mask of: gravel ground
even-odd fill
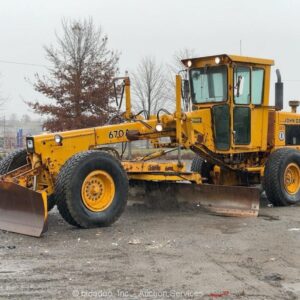
[[[141,204],[135,204],[128,207],[118,222],[108,228],[85,230],[75,229],[64,222],[56,210],[49,214],[49,231],[40,239],[0,231],[0,298],[25,299],[45,298],[68,299],[76,298],[89,299],[95,298],[102,299],[238,299],[300,299],[300,207],[276,208],[262,208],[260,218],[230,218],[213,216],[201,211],[183,209],[179,210],[162,211],[150,209]]]

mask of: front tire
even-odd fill
[[[300,152],[294,149],[283,148],[275,151],[271,154],[267,162],[265,167],[263,184],[268,200],[275,206],[286,206],[294,204],[300,202]]]
[[[118,160],[108,153],[101,151],[86,151],[75,155],[68,160],[62,168],[57,178],[56,183],[55,192],[57,196],[57,206],[62,216],[69,224],[80,227],[85,228],[108,226],[116,221],[125,209],[127,203],[128,191],[128,181],[127,174]]]

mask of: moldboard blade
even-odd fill
[[[234,186],[225,186],[209,184],[193,184],[186,182],[187,183],[157,182],[145,182],[144,189],[131,188],[136,192],[131,194],[131,198],[136,200],[141,199],[152,207],[177,207],[185,204],[202,208],[216,215],[240,217],[254,217],[258,216],[259,209],[260,193],[259,189],[254,187]]]
[[[224,216],[245,217],[257,217],[259,210],[260,192],[258,188],[239,186],[225,186],[204,184],[200,185],[188,184],[179,184],[176,188],[177,192],[176,197],[179,202],[186,202],[200,205],[202,207],[215,214]]]
[[[38,237],[44,232],[47,231],[47,203],[42,194],[9,182],[0,181],[0,229],[17,233]]]

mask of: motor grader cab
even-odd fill
[[[288,205],[300,201],[300,158],[298,150],[300,146],[300,116],[295,113],[295,102],[292,113],[282,112],[283,88],[280,76],[276,88],[276,107],[270,107],[269,102],[270,68],[274,61],[247,57],[223,55],[182,60],[187,69],[176,76],[176,109],[173,113],[162,107],[154,116],[142,117],[143,111],[137,113],[131,112],[130,81],[128,77],[115,79],[122,82],[122,93],[126,98],[125,112],[119,115],[125,121],[119,124],[108,124],[104,126],[28,137],[26,141],[27,149],[12,153],[0,163],[0,229],[36,236],[40,236],[46,229],[48,211],[56,204],[61,215],[71,225],[86,228],[111,225],[122,214],[127,202],[129,183],[139,185],[145,188],[147,196],[159,199],[168,197],[175,201],[188,201],[217,214],[233,216],[258,216],[260,191],[255,185],[262,183],[269,200],[275,205]],[[156,151],[126,161],[123,156],[126,143],[148,139]],[[182,160],[182,149],[190,149],[196,154],[190,171]],[[154,160],[172,152],[177,153],[177,159],[173,161]],[[122,152],[116,149],[113,144],[122,144]]]
[[[194,111],[205,110],[202,114],[205,119],[208,114],[211,118],[210,122],[213,128],[211,143],[207,145],[209,149],[217,153],[230,154],[245,152],[262,151],[266,151],[267,147],[267,127],[263,128],[262,124],[267,123],[268,115],[270,67],[274,61],[247,58],[234,56],[221,55],[210,59],[202,59],[188,60],[187,64],[190,64],[189,74],[191,90],[191,98]]]
[[[269,105],[270,69],[274,62],[271,60],[229,55],[220,55],[209,57],[184,60],[183,63],[188,67],[190,90],[190,96],[192,103],[192,117],[198,114],[199,118],[192,118],[193,126],[199,133],[197,137],[202,143],[196,143],[191,147],[194,151],[216,166],[214,183],[225,184],[240,184],[247,185],[247,182],[260,181],[260,175],[257,168],[261,162],[257,162],[268,152],[268,132],[269,110],[272,109]],[[218,175],[217,169],[223,166],[223,171]],[[230,172],[230,170],[240,170],[240,172]]]

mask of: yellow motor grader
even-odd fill
[[[182,61],[186,68],[176,76],[176,109],[174,113],[162,108],[154,115],[142,117],[142,112],[135,114],[131,111],[130,81],[128,77],[116,78],[121,81],[126,102],[126,110],[122,115],[124,122],[99,127],[55,133],[50,133],[27,137],[26,142],[27,148],[13,153],[0,162],[0,229],[39,237],[47,228],[48,211],[56,204],[62,217],[72,225],[84,228],[110,225],[122,214],[127,202],[129,183],[140,183],[147,187],[157,187],[169,197],[191,200],[217,214],[233,216],[258,216],[260,191],[257,187],[261,182],[269,201],[278,206],[294,204],[300,201],[300,116],[296,112],[298,101],[290,101],[292,112],[281,112],[283,105],[283,86],[279,70],[275,70],[278,78],[275,88],[275,106],[269,106],[270,72],[273,60],[221,54],[214,56],[186,59]],[[118,143],[124,144],[139,140],[149,140],[155,150],[145,156],[126,160],[114,145]],[[182,149],[190,149],[196,154],[189,171],[182,159]],[[173,151],[177,155],[174,161],[158,159]]]

